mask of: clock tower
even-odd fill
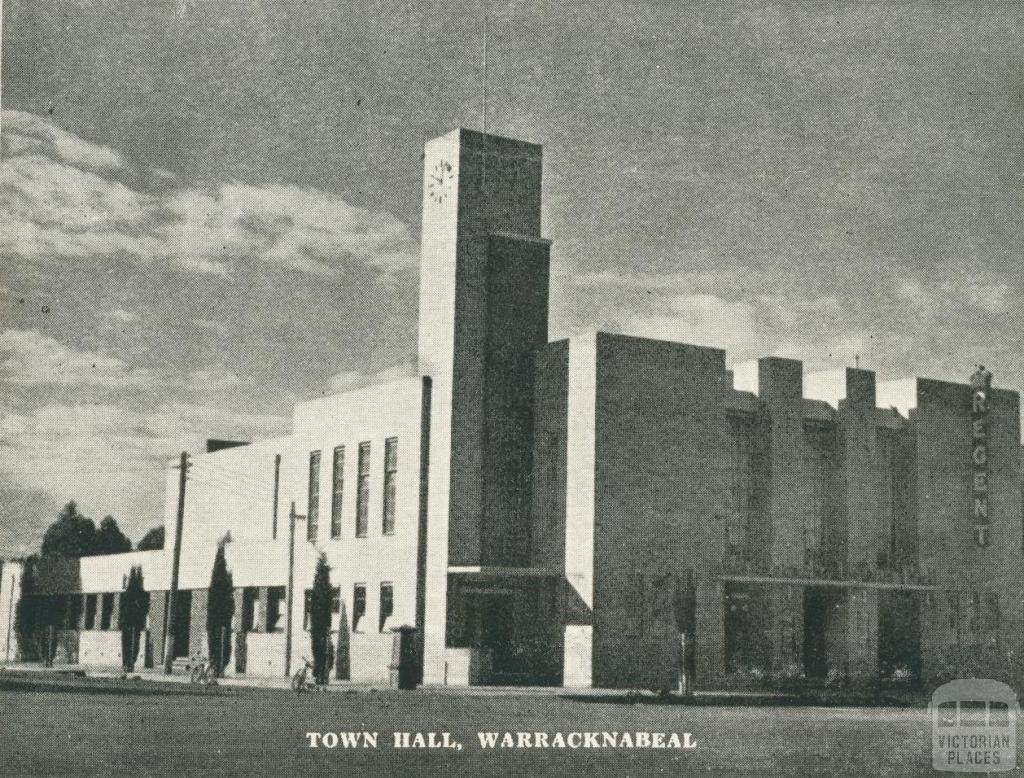
[[[424,667],[427,683],[443,672],[443,649],[450,602],[448,579],[458,571],[521,567],[529,564],[533,404],[533,362],[535,350],[547,343],[549,268],[549,242],[540,236],[542,147],[521,141],[460,129],[428,142],[425,147],[419,319],[419,372],[431,378]]]

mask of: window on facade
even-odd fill
[[[999,594],[991,592],[986,594],[985,599],[985,629],[993,640],[997,639],[1000,626],[1001,619],[1000,615]]]
[[[342,612],[341,593],[341,586],[335,586],[331,591],[331,621],[332,629],[348,630],[348,622]]]
[[[242,602],[241,627],[241,632],[250,632],[254,630],[255,624],[255,617],[256,603],[258,596],[258,589],[255,587],[245,587],[243,590]]]
[[[312,596],[312,591],[308,589],[304,592],[303,624],[303,630],[309,631],[310,627],[310,620]]]
[[[825,531],[831,520],[833,511],[832,502],[834,491],[832,480],[836,443],[835,429],[829,425],[819,424],[807,424],[804,428],[804,459],[809,498],[803,511],[802,531],[805,563],[813,567],[819,560],[819,551],[822,547]]]
[[[385,461],[383,507],[383,531],[385,535],[393,534],[395,529],[396,474],[397,470],[398,439],[393,437],[385,440]]]
[[[341,536],[344,477],[345,451],[344,446],[337,446],[333,452],[332,479],[331,538],[336,539]]]
[[[267,590],[266,617],[266,632],[284,632],[281,622],[281,616],[282,604],[285,598],[285,587],[272,587]]]
[[[748,533],[751,522],[753,499],[752,476],[753,424],[750,418],[738,416],[730,416],[730,456],[728,460],[731,502],[726,525],[726,539],[729,547],[734,554],[748,545]]]
[[[383,632],[388,621],[393,614],[393,585],[390,583],[382,583],[380,590],[380,614],[378,631]]]
[[[97,606],[97,594],[86,594],[85,611],[85,615],[84,630],[93,630],[95,626]]]
[[[359,444],[358,457],[358,473],[356,519],[356,537],[367,537],[368,525],[369,481],[370,473],[370,442],[363,442]]]
[[[314,451],[310,453],[309,466],[309,479],[307,521],[307,540],[315,543],[317,537],[319,510],[320,473],[321,451]]]
[[[100,630],[109,630],[111,627],[114,605],[114,595],[111,593],[105,593],[101,595],[101,607]]]
[[[72,594],[68,596],[68,603],[66,613],[65,629],[77,629],[82,615],[83,607],[83,596],[79,594]]]
[[[877,432],[877,450],[881,465],[881,503],[879,536],[885,550],[885,559],[888,564],[896,562],[897,540],[897,493],[899,480],[896,476],[898,466],[896,438],[896,431],[881,427]]]
[[[948,614],[949,612],[948,623],[950,631],[957,635],[959,634],[959,627],[961,618],[959,593],[955,591],[948,591],[947,596]]]
[[[355,584],[353,592],[353,613],[352,632],[362,632],[362,623],[366,613],[366,588],[365,584]]]

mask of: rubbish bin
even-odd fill
[[[390,686],[397,689],[410,690],[415,689],[417,685],[416,666],[417,657],[415,636],[418,630],[412,626],[404,625],[393,628],[394,637],[393,642],[392,658],[390,666]]]

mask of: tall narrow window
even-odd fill
[[[385,440],[385,461],[383,507],[383,534],[388,535],[393,534],[395,529],[395,511],[396,489],[397,459],[398,439],[393,437]]]
[[[355,584],[353,592],[353,611],[352,632],[361,632],[362,622],[366,613],[366,588],[365,584]]]
[[[241,624],[240,632],[253,632],[255,625],[256,602],[258,598],[259,590],[257,587],[244,587],[243,592]]]
[[[340,587],[332,587],[331,594],[331,612],[334,616],[340,614],[341,610],[341,592]]]
[[[356,520],[356,537],[367,537],[368,525],[369,481],[370,471],[370,442],[363,442],[359,444],[358,459],[358,474]]]
[[[280,625],[282,605],[285,599],[285,587],[269,587],[267,591],[266,614],[266,630],[268,633],[283,632],[283,627]]]
[[[95,627],[97,604],[97,594],[86,594],[84,630],[93,630]]]
[[[344,446],[339,446],[334,449],[333,456],[332,496],[331,531],[331,538],[335,539],[341,537],[344,476],[345,451]]]
[[[109,630],[111,627],[113,614],[114,596],[112,593],[105,593],[101,595],[101,609],[100,630]]]
[[[310,453],[309,466],[309,479],[307,521],[307,540],[314,543],[317,537],[319,510],[320,473],[321,451],[314,451]]]
[[[956,643],[960,642],[960,631],[961,617],[959,591],[947,591],[948,626],[950,630],[956,637]]]
[[[998,645],[999,639],[1001,616],[1000,612],[999,597],[998,593],[994,593],[990,592],[985,594],[985,621],[986,643],[992,646]]]
[[[393,585],[390,583],[382,583],[380,589],[380,614],[378,631],[383,632],[388,621],[393,614]]]
[[[981,594],[976,591],[971,591],[971,598],[970,633],[976,643],[982,628],[982,601]]]

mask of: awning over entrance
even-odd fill
[[[489,579],[500,578],[557,578],[564,575],[564,571],[549,568],[531,567],[474,566],[448,567],[448,574],[469,578]]]
[[[909,591],[937,591],[940,587],[930,584],[873,581],[807,578],[730,574],[720,576],[720,580],[730,582],[804,586],[813,587],[827,587],[849,589],[879,589]]]

